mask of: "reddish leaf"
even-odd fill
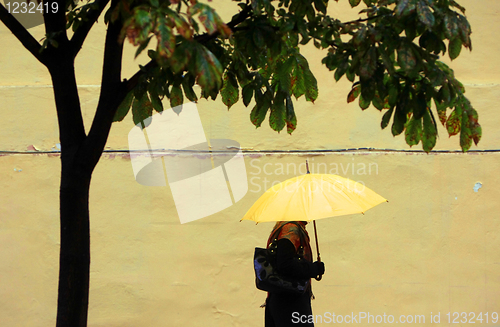
[[[439,119],[443,126],[446,126],[447,116],[447,105],[444,103],[439,103],[436,99],[435,101],[436,107],[438,114]]]
[[[347,102],[350,103],[354,101],[358,97],[361,92],[361,88],[359,84],[357,84],[357,85],[353,87],[349,93],[347,98]]]
[[[471,29],[470,25],[465,17],[459,14],[459,18],[458,25],[460,37],[464,46],[467,48],[472,49],[472,45],[470,37],[471,33]]]
[[[178,33],[187,39],[191,39],[193,35],[193,30],[192,30],[190,25],[180,16],[175,13],[174,13],[173,17],[176,29],[177,29]]]
[[[461,129],[461,110],[457,105],[448,118],[446,122],[446,124],[447,130],[450,136],[451,136],[455,135],[459,133]]]

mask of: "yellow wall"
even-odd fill
[[[265,123],[257,130],[249,121],[249,109],[240,104],[227,111],[221,102],[199,100],[198,107],[207,138],[237,140],[245,150],[290,150],[290,153],[250,152],[245,157],[250,190],[240,202],[216,214],[187,224],[180,225],[169,187],[146,187],[135,182],[129,155],[114,152],[106,153],[94,172],[90,199],[92,252],[89,326],[262,326],[264,310],[259,308],[266,296],[255,288],[252,267],[253,248],[264,245],[272,225],[238,221],[264,191],[264,177],[268,184],[295,176],[294,172],[280,171],[281,165],[299,165],[309,158],[313,171],[323,162],[332,172],[364,183],[391,201],[360,215],[321,220],[317,222],[322,258],[327,268],[322,282],[314,282],[313,313],[335,312],[342,315],[364,312],[374,315],[424,315],[426,323],[420,326],[444,326],[449,312],[500,312],[500,247],[498,210],[500,153],[410,153],[391,151],[364,151],[319,153],[315,150],[367,147],[383,149],[408,149],[402,136],[393,138],[389,130],[380,131],[381,114],[372,108],[363,112],[354,104],[346,104],[349,82],[335,83],[331,73],[318,64],[320,57],[314,48],[304,50],[318,79],[320,97],[314,105],[300,100],[296,106],[298,129],[291,135],[274,133]],[[0,326],[54,326],[56,315],[59,236],[58,211],[59,155],[29,152],[29,146],[48,152],[58,143],[57,124],[49,76],[2,25],[0,29],[0,111],[3,125],[0,129],[0,150],[21,152],[0,155]],[[472,150],[497,150],[499,142],[497,101],[500,96],[500,43],[494,41],[494,33],[499,30],[500,2],[491,0],[476,2],[462,0],[473,28],[473,53],[464,52],[452,65],[478,112],[483,129],[483,140]],[[77,72],[84,117],[88,129],[98,97],[104,27],[101,20],[90,36],[77,61]],[[128,149],[127,136],[133,124],[130,116],[124,122],[113,125],[107,150]],[[441,126],[436,150],[458,150],[458,137],[449,138]],[[124,77],[132,75],[141,59],[133,61],[133,49],[127,46]],[[331,2],[330,11],[347,17],[356,17],[348,9],[347,0]],[[430,313],[441,313],[441,324],[430,323]],[[43,38],[43,28],[37,27],[30,30],[37,39]],[[233,14],[228,10],[221,14],[227,19]],[[482,187],[475,193],[474,185],[482,182]]]

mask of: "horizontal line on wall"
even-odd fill
[[[23,88],[53,88],[53,86],[51,85],[46,84],[44,85],[0,85],[0,89],[4,89]],[[99,88],[102,86],[100,85],[79,85],[76,87],[81,88]]]
[[[393,149],[371,148],[348,148],[344,149],[316,150],[253,150],[243,149],[240,151],[244,154],[302,154],[300,155],[308,154],[315,155],[333,153],[364,153],[368,152],[373,153],[404,153],[427,154],[452,154],[487,153],[496,153],[500,152],[500,149],[472,150],[465,152],[458,150],[437,150],[427,153],[422,150],[409,150]],[[212,153],[214,154],[235,153],[238,149],[228,150],[215,150],[211,151],[195,150],[158,149],[146,149],[142,150],[104,150],[103,153],[145,153],[150,152],[161,153],[161,152],[174,154],[191,153]],[[0,154],[57,154],[61,151],[0,151]]]
[[[5,89],[10,88],[50,88],[54,87],[50,84],[36,85],[38,84],[31,84],[29,85],[0,85],[0,89],[5,88]],[[500,84],[498,83],[472,83],[468,84],[464,84],[464,86],[469,86],[474,87],[481,86],[492,87],[499,86]],[[96,85],[92,84],[86,84],[84,85],[78,85],[79,88],[99,88],[102,86],[97,84]]]

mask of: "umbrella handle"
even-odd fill
[[[316,225],[315,219],[313,222],[314,227],[315,237],[317,253],[317,261],[321,262],[321,258],[319,252],[319,247],[317,234]],[[318,281],[320,281],[322,279],[322,275],[319,275],[314,278]]]
[[[322,275],[316,275],[318,276],[314,277],[317,281],[321,281],[322,277]],[[321,262],[321,259],[318,252],[318,256],[317,261]]]

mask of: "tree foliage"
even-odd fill
[[[372,106],[384,113],[381,124],[382,129],[390,125],[393,136],[404,133],[409,146],[421,144],[427,153],[435,146],[437,134],[436,114],[451,136],[460,133],[460,147],[467,152],[473,141],[477,145],[481,136],[478,114],[464,94],[466,89],[456,78],[452,69],[439,59],[447,53],[452,60],[458,57],[463,47],[471,49],[471,28],[465,16],[465,9],[453,0],[363,0],[349,0],[350,6],[360,8],[361,19],[345,23],[327,13],[328,0],[266,0],[238,1],[240,11],[228,25],[224,23],[213,8],[207,4],[193,1],[126,0],[106,12],[106,20],[124,20],[121,41],[126,39],[137,47],[136,56],[146,49],[152,39],[156,39],[156,47],[148,52],[151,62],[144,70],[139,83],[133,92],[134,101],[130,104],[135,123],[151,113],[151,107],[162,111],[160,98],[168,97],[172,106],[199,99],[192,87],[197,83],[201,88],[201,97],[216,99],[219,93],[228,109],[241,99],[246,107],[253,103],[249,119],[258,128],[267,116],[272,129],[280,132],[286,125],[288,133],[292,133],[297,125],[293,98],[304,96],[307,101],[314,102],[318,96],[318,85],[306,59],[300,52],[300,46],[311,42],[326,53],[322,63],[330,70],[337,81],[345,76],[354,85],[346,100],[351,103],[357,99],[362,110]],[[131,96],[127,96],[115,117],[116,122],[123,119]]]

